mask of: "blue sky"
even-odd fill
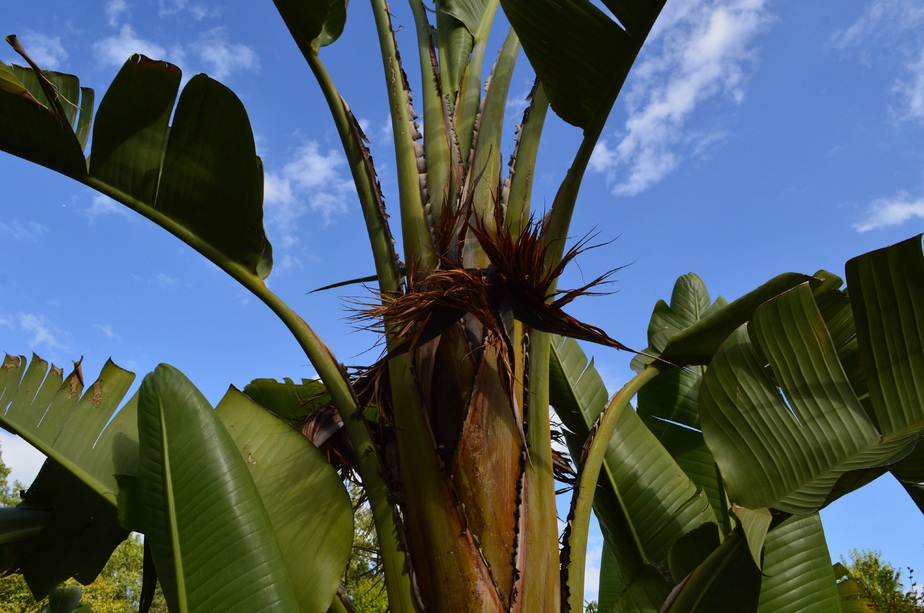
[[[808,2],[757,0],[671,0],[642,53],[611,116],[584,183],[571,232],[578,237],[595,230],[611,244],[584,254],[561,284],[571,286],[622,264],[613,296],[580,300],[569,311],[628,345],[641,348],[652,307],[658,298],[668,299],[676,277],[691,271],[702,276],[713,295],[733,299],[782,271],[842,273],[846,259],[924,231],[924,5],[915,0]],[[84,373],[90,378],[109,357],[141,376],[162,361],[178,366],[216,403],[230,383],[240,388],[255,377],[311,377],[311,366],[279,322],[228,277],[166,233],[101,196],[52,173],[3,154],[0,159],[4,196],[0,201],[0,240],[5,256],[0,272],[0,349],[15,354],[36,353],[64,367],[84,354]],[[12,4],[3,11],[4,34],[15,33],[41,66],[76,74],[100,96],[128,56],[136,51],[180,65],[185,78],[202,71],[232,87],[247,107],[266,170],[265,221],[276,259],[269,286],[299,311],[346,363],[369,363],[377,356],[372,337],[347,323],[342,298],[362,293],[360,288],[306,295],[314,287],[373,273],[369,251],[343,156],[318,90],[271,4],[184,0],[112,1],[96,3]],[[924,519],[889,477],[822,513],[833,558],[854,547],[881,549],[892,564],[924,569]],[[388,205],[397,207],[383,81],[367,5],[353,2],[344,37],[321,55],[369,136]],[[550,120],[535,182],[533,207],[548,206],[577,146],[577,130]],[[630,355],[589,347],[611,392],[628,379]],[[39,465],[18,440],[2,435],[0,445],[16,479],[28,480]],[[414,87],[413,24],[403,3],[393,3],[394,21]],[[508,109],[511,138],[532,78],[521,56]],[[8,63],[18,59],[5,47],[0,58]],[[596,574],[589,570],[589,596],[595,591]]]

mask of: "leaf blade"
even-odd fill
[[[183,610],[297,610],[298,605],[267,515],[252,479],[233,441],[205,399],[186,378],[172,367],[161,365],[143,381],[139,394],[138,428],[141,451],[139,470],[145,514],[145,533],[150,542],[165,595],[172,608]]]

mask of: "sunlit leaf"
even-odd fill
[[[144,510],[144,532],[151,547],[161,584],[171,609],[201,611],[297,610],[298,602],[267,512],[236,444],[206,400],[186,378],[173,368],[162,365],[143,380],[139,394],[138,426],[140,450],[139,475]]]

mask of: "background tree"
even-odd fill
[[[0,610],[4,613],[24,613],[31,610],[38,610],[35,600],[29,590],[22,575],[14,574],[0,578]],[[19,503],[19,490],[25,488],[21,483],[15,482],[11,485],[7,482],[11,469],[5,465],[2,459],[2,451],[0,451],[0,507],[12,507]]]
[[[849,562],[841,556],[841,563],[846,569],[850,577],[856,580],[862,589],[880,611],[891,613],[919,613],[924,611],[924,598],[913,578],[913,570],[909,568],[909,585],[906,589],[901,580],[902,571],[893,567],[889,562],[882,560],[882,553],[877,550],[862,550],[852,549],[849,554]]]
[[[143,545],[139,535],[133,535],[117,547],[98,578],[89,585],[80,587],[82,591],[82,604],[91,605],[94,613],[135,613],[138,609],[138,599],[142,585]],[[0,613],[33,613],[39,611],[47,602],[48,598],[36,602],[21,574],[14,574],[0,578]],[[7,482],[10,470],[3,461],[0,452],[0,506],[9,507],[20,503],[19,492],[26,487],[17,481],[10,486]],[[167,608],[162,593],[158,587],[150,612],[155,613],[167,613]],[[64,585],[80,585],[71,578]]]
[[[357,613],[386,613],[388,609],[388,601],[384,581],[384,575],[380,557],[380,550],[376,536],[373,518],[367,503],[362,497],[361,488],[351,483],[349,487],[354,506],[354,534],[351,555],[344,577],[344,585],[353,609]]]

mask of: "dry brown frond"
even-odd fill
[[[580,296],[601,294],[590,290],[606,282],[618,269],[612,269],[581,287],[573,290],[552,291],[553,284],[568,264],[584,251],[600,246],[588,244],[594,235],[586,236],[566,252],[559,263],[550,270],[545,270],[545,261],[549,245],[544,243],[542,225],[531,220],[516,237],[501,223],[496,224],[498,229],[495,235],[490,234],[482,222],[473,226],[473,231],[491,262],[496,283],[505,302],[513,312],[513,317],[534,329],[589,341],[624,350],[630,350],[626,346],[611,338],[601,329],[581,322],[563,312],[561,308]],[[562,295],[552,303],[548,302],[554,295]]]
[[[577,289],[559,292],[552,289],[563,269],[582,252],[598,245],[587,246],[593,236],[587,236],[566,252],[559,264],[550,270],[544,269],[548,246],[544,243],[542,226],[531,220],[516,236],[497,218],[494,231],[490,231],[480,222],[470,227],[492,264],[486,269],[465,269],[442,257],[441,267],[420,278],[409,268],[406,292],[378,293],[378,303],[365,303],[354,319],[383,332],[388,331],[387,356],[409,352],[440,335],[451,325],[469,313],[483,326],[482,346],[493,348],[498,361],[498,374],[513,406],[516,397],[515,388],[513,333],[512,323],[515,318],[533,329],[582,339],[621,349],[628,349],[597,327],[582,323],[564,312],[561,307],[580,296],[598,293],[591,290],[606,281],[616,270],[609,271]],[[376,391],[376,404],[384,401]],[[375,386],[383,378],[377,374]]]
[[[389,354],[408,352],[437,336],[466,313],[470,313],[487,327],[493,326],[489,299],[490,283],[482,272],[459,268],[435,270],[422,280],[413,280],[413,275],[408,275],[409,285],[407,293],[389,294],[379,294],[379,304],[365,304],[366,308],[357,314],[356,320],[369,322],[369,327],[382,328],[383,323],[392,331],[393,337],[389,343]]]
[[[552,286],[566,266],[581,253],[598,245],[587,245],[593,236],[585,237],[567,251],[555,267],[546,271],[545,264],[548,247],[544,242],[542,225],[531,220],[515,237],[498,218],[495,232],[489,232],[482,220],[470,227],[492,264],[488,269],[464,269],[443,258],[441,267],[419,280],[409,269],[407,292],[379,295],[379,303],[365,305],[355,319],[372,323],[367,327],[387,326],[392,335],[387,348],[390,354],[406,352],[436,337],[466,313],[473,315],[486,329],[485,340],[499,339],[509,343],[509,320],[517,319],[534,329],[589,341],[628,351],[626,346],[611,338],[600,328],[580,322],[563,311],[562,307],[580,296],[600,294],[592,290],[607,281],[618,269],[608,271],[581,287],[573,290],[553,291]],[[513,355],[510,346],[498,354]]]

